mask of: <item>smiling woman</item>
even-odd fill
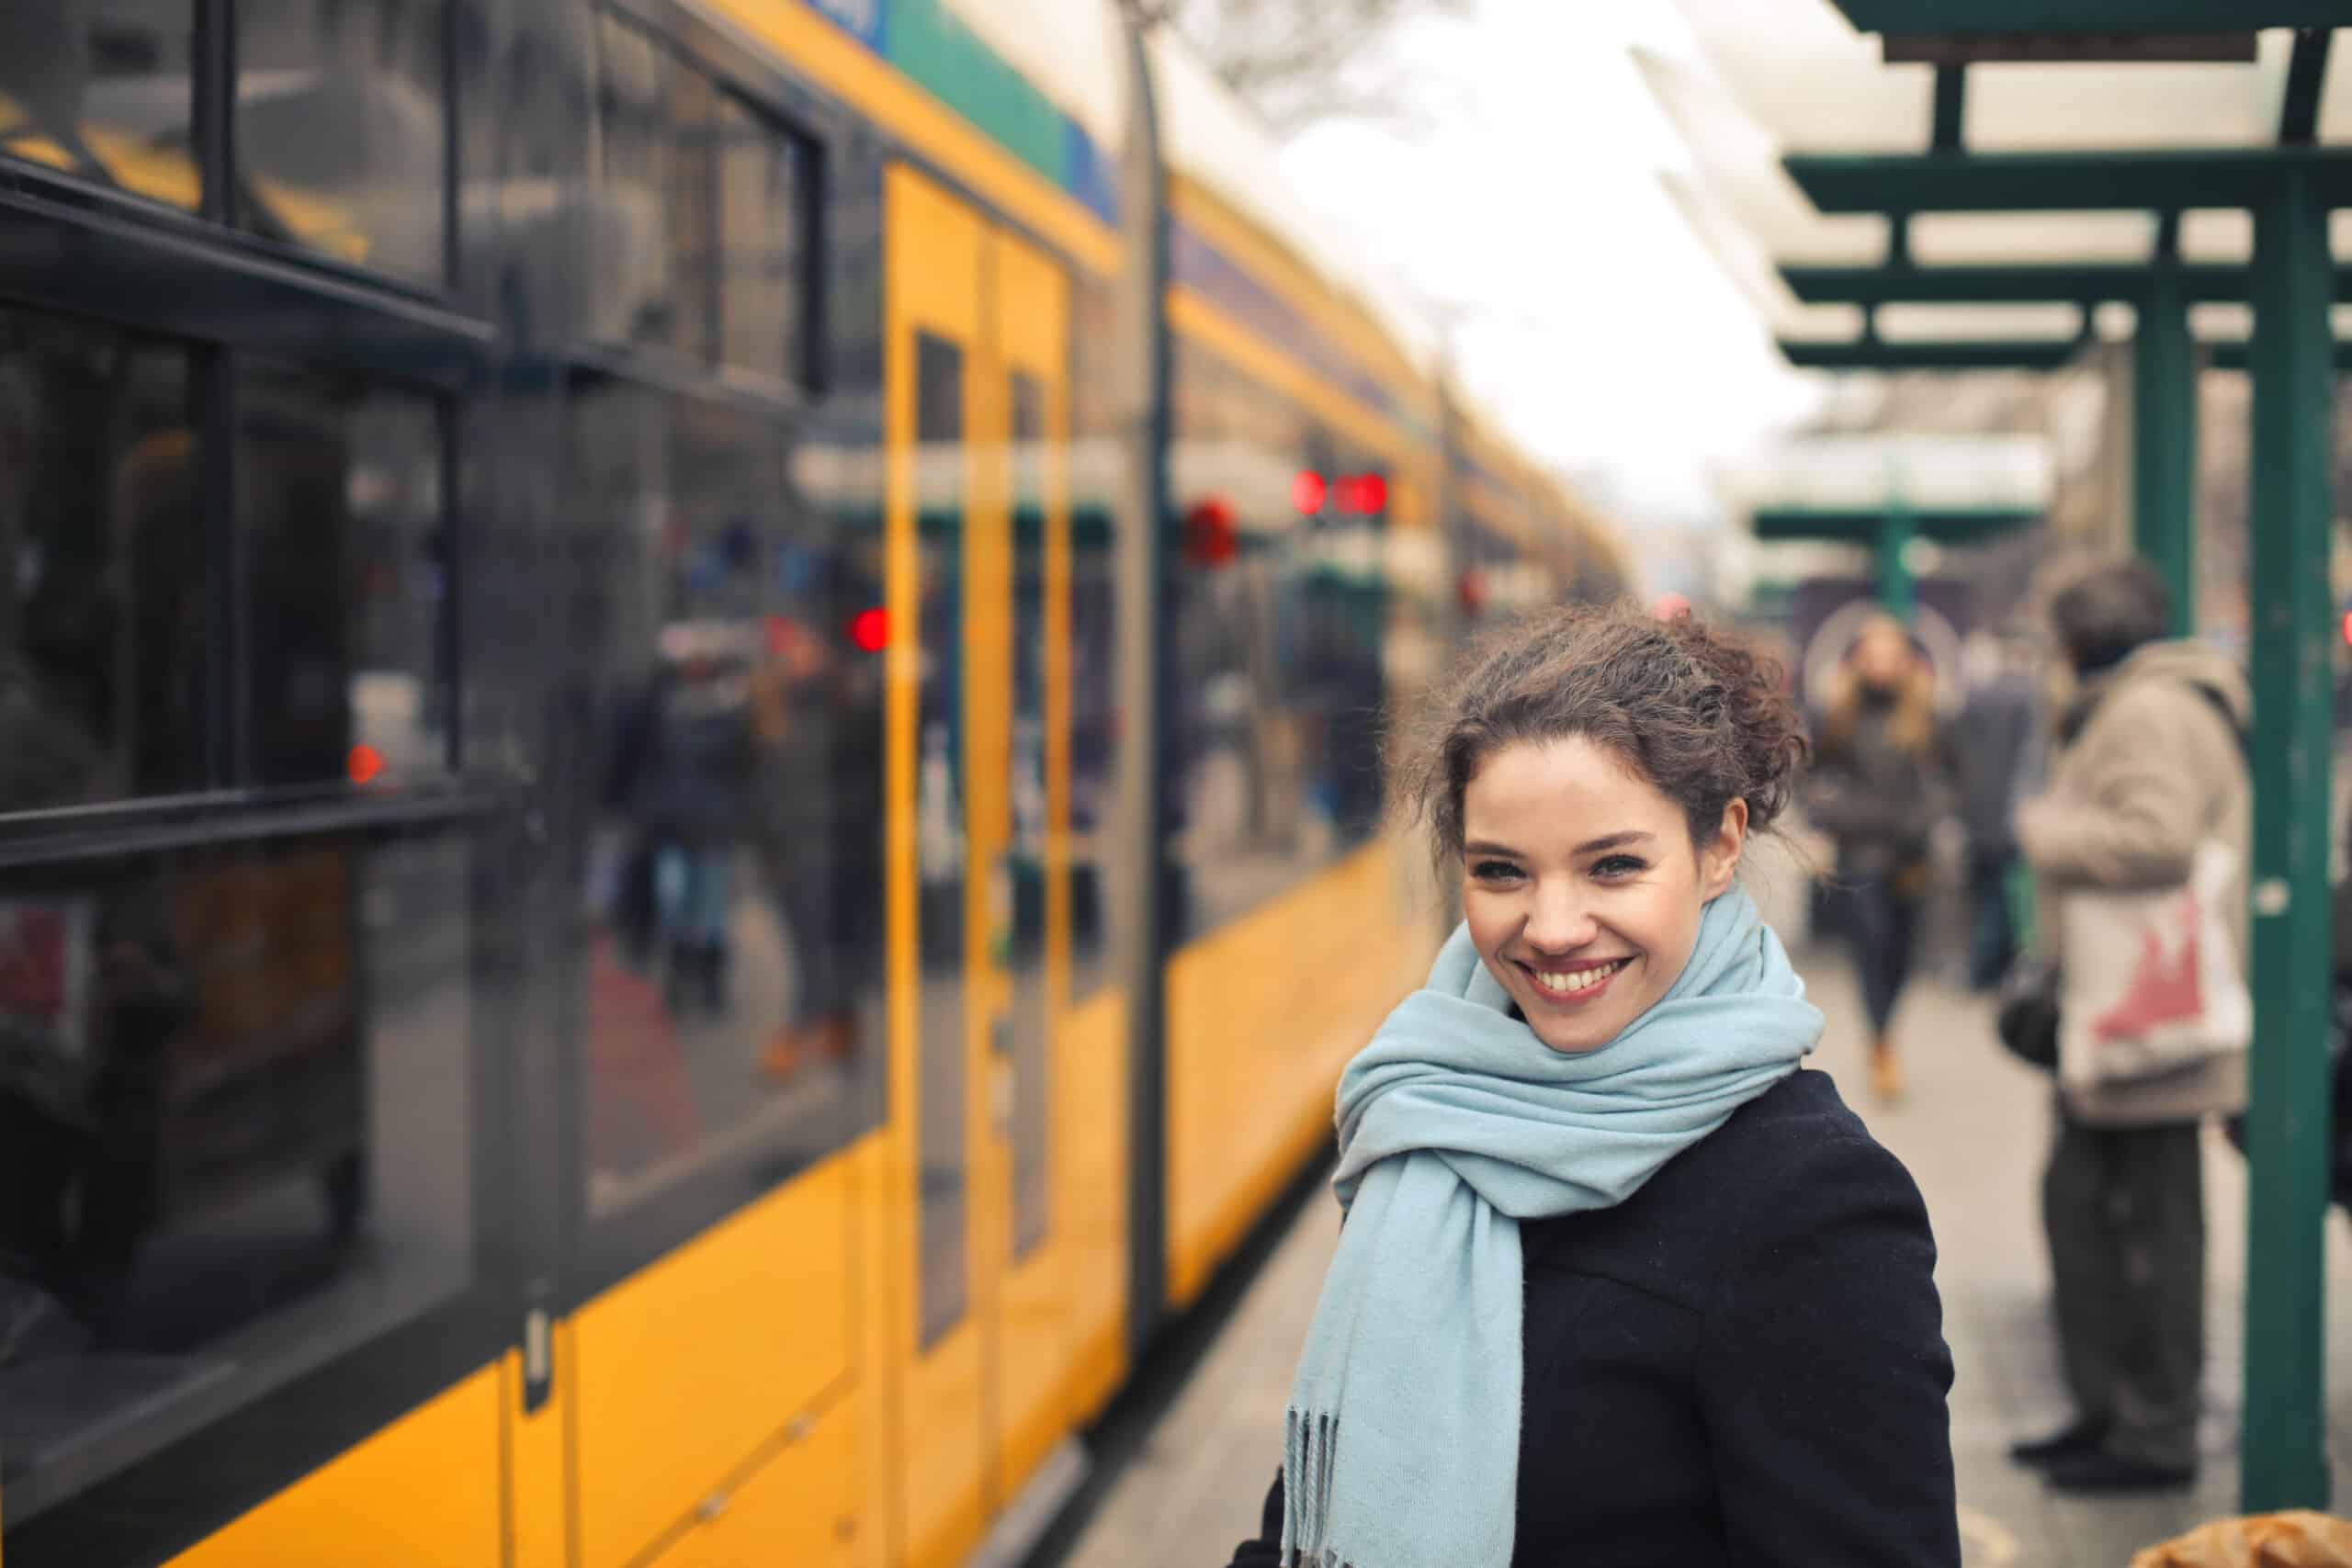
[[[1781,946],[1736,880],[1742,851],[1785,807],[1806,744],[1775,668],[1688,619],[1661,623],[1624,610],[1574,610],[1530,617],[1475,652],[1405,758],[1404,791],[1463,874],[1464,926],[1340,1079],[1337,1193],[1348,1216],[1292,1386],[1283,1474],[1235,1568],[1306,1561],[1394,1568],[1459,1564],[1957,1564],[1959,1556],[1945,1399],[1950,1384],[1927,1217],[1914,1184],[1818,1074],[1801,1069],[1822,1028]]]

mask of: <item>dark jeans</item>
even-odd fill
[[[2018,944],[2007,884],[2016,858],[2012,852],[1971,850],[1969,864],[1969,890],[1972,910],[1972,925],[1967,973],[1972,987],[1982,991],[1996,986],[2018,954]]]
[[[788,1022],[797,1027],[854,1012],[869,980],[874,959],[881,945],[881,872],[861,850],[879,840],[865,825],[852,825],[838,838],[820,838],[807,830],[778,849],[772,870],[797,978]]]
[[[2060,1107],[2056,1141],[2044,1179],[2043,1198],[2063,1366],[2079,1416],[2107,1426],[2106,1450],[2120,1458],[2149,1465],[2183,1469],[2194,1467],[2204,1343],[2204,1232],[2199,1134],[2195,1122],[2128,1128],[2090,1127],[2075,1122]]]
[[[1902,987],[1909,976],[1916,944],[1918,902],[1900,895],[1888,876],[1862,875],[1844,891],[1844,921],[1863,992],[1866,1010],[1874,1037],[1884,1038]]]

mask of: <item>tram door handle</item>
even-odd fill
[[[523,1340],[523,1405],[526,1416],[535,1413],[547,1402],[552,1386],[553,1364],[550,1319],[544,1308],[532,1307],[526,1315]]]

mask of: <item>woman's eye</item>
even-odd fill
[[[1498,882],[1515,878],[1520,874],[1519,868],[1510,863],[1489,860],[1477,863],[1473,868],[1472,875],[1481,882]]]
[[[1605,879],[1631,876],[1645,869],[1645,863],[1631,855],[1611,855],[1597,863],[1593,868],[1593,874]]]

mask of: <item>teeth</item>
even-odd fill
[[[1537,972],[1536,978],[1545,988],[1555,991],[1573,992],[1589,988],[1618,970],[1626,961],[1618,960],[1571,972]]]

